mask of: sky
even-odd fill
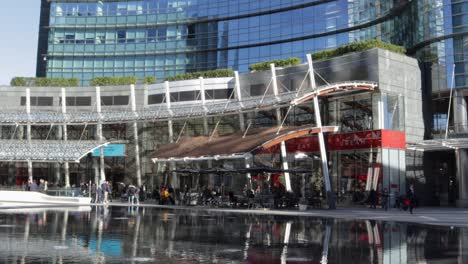
[[[13,77],[18,76],[35,77],[36,60],[40,10],[40,0],[15,0],[13,1],[3,1],[0,10],[0,32],[1,36],[0,47],[0,85],[8,85]]]

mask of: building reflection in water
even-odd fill
[[[31,263],[43,262],[52,263],[110,263],[171,262],[192,263],[217,261],[222,263],[234,261],[252,263],[352,263],[376,263],[380,264],[407,263],[422,263],[436,261],[447,263],[468,263],[468,230],[463,228],[429,226],[379,221],[351,221],[315,218],[271,216],[237,215],[211,212],[177,211],[151,209],[136,207],[107,207],[68,209],[33,210],[25,212],[13,211],[0,213],[0,235],[3,241],[0,245],[0,262]]]

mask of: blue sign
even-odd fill
[[[125,155],[125,144],[111,144],[104,147],[104,156],[107,157],[124,157]],[[99,157],[100,155],[100,148],[96,148],[92,153],[92,156],[95,157]]]

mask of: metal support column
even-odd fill
[[[104,147],[100,147],[100,176],[99,180],[100,182],[96,184],[101,184],[106,180],[105,173],[104,151]],[[97,111],[99,114],[102,112],[101,109],[101,96],[100,87],[96,87],[96,105]],[[102,129],[103,129],[101,121],[101,115],[99,119],[97,126],[97,134],[100,145],[103,141],[103,133]]]
[[[172,114],[171,107],[171,106],[170,86],[168,81],[166,81],[165,84],[165,89],[166,105],[168,110],[170,114]],[[169,118],[168,123],[169,142],[171,143],[175,142],[174,141],[173,122],[171,118]],[[174,172],[172,172],[172,176],[170,180],[169,181],[174,189],[175,187],[176,189],[177,181],[177,174]],[[170,171],[174,171],[176,169],[176,165],[174,161],[170,161],[172,162],[169,162],[169,167]]]
[[[241,106],[243,106],[242,101],[242,96],[240,80],[238,71],[234,71],[235,77],[235,88],[236,96]],[[239,113],[239,121],[240,129],[241,131],[245,131],[245,124],[244,115],[243,113]],[[248,158],[250,159],[245,158],[245,168],[250,168],[252,162],[252,157]],[[246,176],[249,188],[252,188],[251,174],[246,172]]]
[[[199,78],[200,84],[200,92],[202,103],[205,113],[209,111],[208,110],[206,107],[206,96],[205,91],[204,78],[202,77]],[[203,131],[204,135],[210,135],[208,120],[206,116],[206,114],[203,118]],[[213,175],[210,174],[209,177],[209,183],[213,185],[214,181]],[[208,168],[212,168],[213,162],[212,164],[212,160],[208,160],[207,162]]]
[[[60,182],[61,176],[61,165],[58,161],[56,164],[55,162],[55,185],[58,186]],[[63,136],[63,130],[62,126],[57,126],[57,132],[56,139],[58,140],[62,140]]]
[[[283,170],[288,170],[289,166],[287,156],[287,151],[286,146],[284,141],[283,140],[280,144],[281,150],[282,166]],[[274,95],[278,98],[279,92],[276,73],[276,69],[274,64],[270,64],[271,73],[272,77],[272,82]],[[292,190],[289,172],[284,172],[286,189],[287,192],[291,192]],[[282,118],[281,109],[277,108],[276,110],[276,114],[277,124],[279,128],[282,124]]]
[[[135,150],[135,159],[136,173],[137,185],[138,187],[142,186],[141,173],[141,167],[139,151],[139,143],[138,130],[138,126],[137,121],[133,122],[133,126]],[[131,102],[131,106],[132,112],[136,113],[136,100],[135,91],[135,87],[133,84],[130,86],[131,92],[130,98]]]
[[[248,169],[252,167],[253,165],[253,155],[251,154],[246,154],[245,159],[245,167]],[[249,172],[250,173],[246,173],[247,178],[247,182],[249,189],[252,189],[252,182],[251,173]]]
[[[68,188],[70,187],[70,181],[69,168],[69,164],[67,160],[64,164],[64,168],[65,178],[64,176],[65,183],[65,187]],[[65,114],[66,114],[66,92],[65,88],[62,88],[61,90],[62,104],[62,113]],[[63,140],[66,142],[68,139],[67,129],[67,125],[65,122],[63,125]]]
[[[31,142],[31,127],[30,120],[29,116],[31,112],[31,107],[30,92],[30,88],[26,88],[26,111],[28,116],[27,129],[27,138],[29,145]],[[33,179],[33,170],[32,161],[30,160],[27,161],[28,171],[28,181],[32,181]]]
[[[207,112],[206,103],[206,96],[205,92],[204,79],[203,77],[199,77],[200,85],[200,95],[202,103],[205,113]],[[208,122],[206,115],[206,113],[203,118],[203,123],[204,135],[209,135],[209,131]]]
[[[323,131],[321,130],[322,126],[318,96],[315,96],[313,101],[314,105],[314,109],[316,122],[316,127],[320,129],[318,136],[321,158],[322,166],[322,170],[324,178],[328,204],[329,209],[335,209],[335,200],[334,195],[332,191],[330,179],[329,174],[327,155]],[[309,76],[312,90],[317,90],[315,79],[313,63],[311,54],[307,54],[307,58],[309,67]]]
[[[235,89],[237,98],[240,103],[241,107],[242,105],[242,99],[241,86],[240,82],[239,73],[236,71],[234,72],[235,76]],[[244,115],[243,113],[239,113],[239,119],[240,129],[241,131],[245,131],[245,124]]]

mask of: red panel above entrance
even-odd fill
[[[366,131],[351,133],[331,134],[327,136],[327,147],[329,151],[348,150],[375,148],[383,148],[400,149],[404,150],[406,147],[405,141],[406,143],[405,133],[403,132],[387,130],[375,130],[371,131]],[[286,145],[288,153],[303,152],[319,152],[319,146],[317,136],[311,136],[309,137],[297,138],[286,141]],[[277,153],[281,152],[278,145],[267,150],[262,151],[263,154],[272,153]]]

